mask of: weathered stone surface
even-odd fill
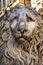
[[[0,37],[0,46],[4,44],[4,43]]]
[[[5,24],[5,21],[3,19],[0,23],[0,29],[2,29]]]
[[[8,21],[7,20],[4,27],[7,29],[9,29],[10,25]]]
[[[4,32],[2,35],[2,37],[3,41],[7,41],[9,36],[9,33],[8,32]]]
[[[41,17],[33,8],[29,7],[17,6],[19,7],[15,7],[12,13],[11,9],[9,12],[10,12],[10,15],[7,15],[8,12],[4,14],[6,15],[2,16],[4,17],[0,19],[2,20],[0,21],[2,25],[2,27],[0,29],[1,30],[0,33],[0,64],[3,65],[43,65],[43,20],[42,22]],[[5,21],[6,22],[1,22],[1,21]]]

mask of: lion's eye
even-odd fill
[[[26,14],[26,18],[27,22],[33,21],[33,19],[27,15]]]
[[[28,23],[30,20],[30,19],[26,14],[26,19]]]
[[[11,28],[14,29],[16,27],[17,21],[15,18],[11,25]]]

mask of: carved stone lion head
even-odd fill
[[[27,47],[29,48],[29,45],[31,44],[29,44],[32,39],[32,36],[34,33],[35,28],[37,31],[36,27],[37,29],[39,19],[40,17],[37,12],[33,9],[29,7],[24,7],[20,6],[22,7],[16,7],[16,8],[12,14],[11,14],[10,18],[11,24],[10,24],[12,35],[13,33],[13,36],[17,42],[19,47],[20,44],[20,46],[24,46],[22,47],[25,48],[26,51]],[[28,49],[28,51],[29,51],[29,50]]]
[[[13,34],[15,37],[16,38],[23,38],[21,37],[25,38],[24,37],[30,38],[29,37],[37,25],[36,20],[38,18],[36,12],[34,12],[31,8],[27,7],[29,8],[23,7],[18,7],[14,13],[10,15],[12,15],[10,18],[12,22],[11,23],[11,29],[13,33]]]

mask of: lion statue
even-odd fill
[[[17,7],[10,8],[10,9],[5,11],[5,13],[3,17],[1,17],[0,24],[0,64],[3,65],[43,65],[43,23],[41,19],[41,17],[33,8],[26,6],[15,6]]]

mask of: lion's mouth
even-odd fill
[[[31,38],[32,33],[28,31],[22,31],[24,32],[17,31],[14,35],[15,39],[18,40],[22,39],[21,42],[24,38],[24,40],[29,40],[30,36]]]

